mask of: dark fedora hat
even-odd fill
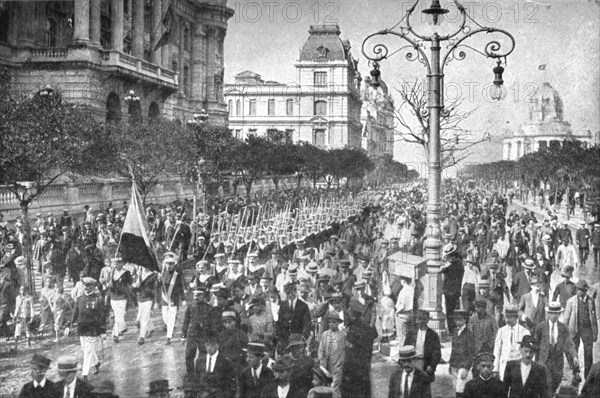
[[[151,394],[165,392],[169,392],[173,390],[172,388],[169,388],[169,381],[166,379],[163,379],[159,380],[154,380],[150,382],[148,394]]]
[[[46,368],[49,368],[52,361],[48,358],[40,354],[34,354],[31,360],[28,361],[28,363]]]
[[[535,351],[539,351],[539,341],[534,337],[530,335],[525,335],[520,343],[522,347],[531,349],[531,350]]]
[[[589,288],[589,286],[586,280],[580,279],[576,284],[575,282],[575,286],[577,289],[584,290],[588,290]]]
[[[294,362],[288,357],[286,356],[281,356],[276,362],[272,370],[275,372],[280,372],[287,371],[291,370],[294,366]]]

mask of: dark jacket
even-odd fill
[[[214,377],[213,383],[215,387],[218,387],[225,397],[233,397],[233,388],[236,384],[234,369],[230,361],[224,357],[221,353],[218,354],[211,376]],[[199,379],[203,380],[207,380],[206,364],[207,358],[205,353],[197,359],[195,368]]]
[[[534,330],[533,335],[540,344],[540,350],[536,357],[536,361],[542,364],[546,365],[549,356],[550,340],[550,330],[548,320],[537,324]],[[567,327],[565,324],[557,321],[558,336],[557,337],[556,348],[560,352],[565,354],[570,365],[574,364],[572,359],[577,357],[574,344]],[[564,360],[561,355],[561,365],[563,365]]]
[[[600,396],[600,362],[596,362],[591,368],[586,379],[581,391],[581,398],[595,398]]]
[[[508,388],[504,382],[497,378],[492,377],[487,380],[483,380],[480,376],[467,382],[464,389],[463,398],[507,398]]]
[[[75,389],[74,396],[76,398],[87,398],[92,396],[91,393],[93,389],[93,386],[82,380],[77,378],[75,385]],[[64,390],[65,382],[62,380],[55,384],[55,388],[59,397],[64,397]]]
[[[435,380],[435,370],[441,359],[441,348],[439,336],[436,332],[429,328],[428,327],[425,334],[424,349],[424,366],[423,371],[426,371],[427,367],[431,367],[434,373],[429,374],[432,382]],[[410,345],[415,346],[418,330],[411,330],[406,337],[404,345]]]
[[[472,367],[475,353],[475,340],[468,326],[467,325],[459,336],[457,327],[452,335],[452,348],[449,363],[451,367],[469,369]]]
[[[521,360],[515,360],[507,362],[507,363],[503,380],[509,389],[508,398],[548,398],[551,396],[548,381],[547,371],[545,367],[537,362],[533,362],[530,373],[524,386],[523,384],[521,374]]]
[[[207,323],[208,315],[211,309],[211,307],[205,302],[203,301],[199,303],[195,302],[186,306],[182,328],[182,338],[194,338],[199,340],[199,344],[203,345],[204,341],[203,340],[209,332]]]
[[[444,294],[448,295],[449,294],[460,295],[461,289],[461,284],[464,272],[462,261],[459,259],[454,259],[449,267],[442,269],[442,273],[444,274],[443,289]]]
[[[270,384],[266,385],[262,392],[260,396],[262,398],[279,398],[277,389],[278,385],[274,382],[270,383]],[[286,398],[306,398],[308,391],[304,390],[294,390],[291,386]]]
[[[257,381],[255,381],[252,375],[251,367],[248,367],[243,370],[239,377],[236,395],[237,398],[260,398],[262,390],[269,384],[274,381],[274,375],[271,369],[264,365],[263,364],[259,377]]]
[[[431,398],[431,385],[429,376],[424,372],[418,369],[413,369],[414,374],[408,398]],[[389,385],[388,398],[405,398],[405,395],[402,395],[402,375],[403,369],[398,369],[391,376]]]
[[[286,342],[290,334],[301,334],[305,339],[309,337],[311,330],[311,317],[309,307],[304,301],[297,299],[296,301],[296,305],[293,312],[291,310],[289,301],[282,302],[279,311],[279,319],[275,326],[277,337]]]
[[[106,332],[106,309],[103,298],[95,293],[88,296],[84,295],[77,298],[74,308],[71,320],[71,324],[77,322],[78,326],[78,332],[79,336],[98,336]]]
[[[55,384],[49,380],[47,378],[43,388],[34,388],[33,381],[27,383],[23,386],[21,391],[18,398],[60,398],[63,396],[59,394],[56,388]]]

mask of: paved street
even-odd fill
[[[173,388],[182,387],[184,367],[185,342],[175,338],[171,346],[166,346],[160,311],[154,310],[152,319],[156,329],[151,337],[146,340],[146,344],[141,347],[137,345],[137,331],[135,327],[136,308],[129,308],[126,318],[128,330],[118,344],[114,344],[109,335],[97,349],[102,366],[98,375],[90,375],[90,382],[95,383],[106,378],[115,381],[117,393],[122,397],[144,397],[151,379],[168,378]],[[43,352],[54,360],[63,355],[75,355],[81,362],[82,354],[78,339],[71,337],[54,344],[52,337],[40,341],[34,341],[31,350],[21,341],[18,353],[8,353],[13,341],[0,343],[0,397],[16,396],[24,382],[29,379],[29,368],[26,362],[34,352]],[[372,374],[372,383],[373,397],[387,397],[389,377],[396,367],[397,345],[392,343],[390,357],[377,353],[373,355]],[[438,368],[432,390],[433,397],[454,397],[452,381],[448,373],[448,364],[441,364]],[[589,267],[577,269],[575,275],[580,278],[585,278],[592,284],[600,280],[598,271],[592,273]],[[451,342],[444,342],[442,352],[444,363],[450,359]],[[183,307],[179,312],[175,336],[179,336],[183,311]],[[600,342],[594,346],[594,361],[600,360]],[[58,378],[54,367],[48,374],[50,379]],[[580,354],[580,363],[583,363],[582,348]],[[182,394],[180,389],[172,392]],[[38,292],[40,290],[38,277]],[[71,287],[69,282],[67,290]]]

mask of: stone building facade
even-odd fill
[[[546,149],[553,145],[559,144],[566,140],[577,140],[585,142],[591,145],[598,145],[597,135],[593,136],[590,131],[583,133],[573,133],[570,124],[563,119],[563,102],[558,92],[548,82],[544,82],[529,104],[529,112],[528,121],[520,126],[519,130],[503,140],[503,160],[511,160],[516,161],[526,154]]]
[[[25,0],[0,2],[0,67],[7,72],[9,87],[17,93],[28,95],[49,86],[60,91],[66,100],[90,107],[100,119],[117,120],[135,112],[140,112],[143,119],[161,116],[185,121],[204,108],[210,115],[212,123],[226,124],[227,112],[223,97],[223,52],[228,20],[233,14],[233,10],[227,7],[226,0],[108,0],[34,1]],[[125,101],[132,89],[134,101]]]
[[[362,126],[360,120],[362,102],[360,96],[361,77],[357,69],[357,63],[350,51],[350,42],[340,39],[340,28],[336,25],[312,25],[309,31],[309,36],[301,49],[299,59],[295,66],[297,73],[297,81],[293,84],[284,84],[273,81],[264,81],[259,74],[249,71],[241,72],[235,76],[235,82],[225,85],[225,98],[229,111],[229,127],[235,137],[242,139],[251,134],[265,135],[271,130],[285,131],[294,142],[307,142],[322,148],[360,147]]]

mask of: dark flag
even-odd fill
[[[171,37],[175,35],[174,31],[175,19],[174,13],[172,7],[171,1],[167,0],[168,4],[161,16],[161,21],[155,29],[154,35],[155,41],[153,45],[153,50],[155,51],[159,48],[167,44],[171,41]],[[161,26],[163,26],[163,32],[161,35],[159,31]]]
[[[147,231],[146,219],[142,214],[136,185],[133,182],[131,199],[129,207],[124,223],[120,239],[120,250],[121,256],[124,261],[139,265],[154,271],[160,271],[157,259],[150,242]]]

